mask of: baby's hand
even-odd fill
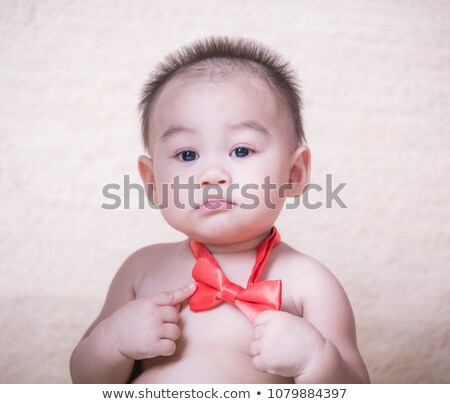
[[[138,299],[130,302],[119,309],[109,318],[106,327],[106,338],[110,347],[118,350],[127,357],[137,360],[159,356],[171,356],[177,348],[175,342],[180,336],[180,329],[178,325],[179,317],[180,303],[192,295],[196,288],[195,283],[179,289],[158,293],[152,296]]]
[[[256,370],[268,373],[289,377],[296,377],[302,374],[315,357],[320,354],[325,344],[325,340],[318,330],[307,321],[299,317],[285,312],[277,311],[264,311],[257,316],[253,325],[253,341],[250,348],[250,352],[253,357],[253,364]]]

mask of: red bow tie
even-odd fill
[[[208,310],[218,305],[224,301],[237,306],[252,322],[260,312],[267,310],[279,310],[281,303],[281,280],[268,280],[257,282],[271,251],[281,241],[277,230],[274,226],[272,233],[258,246],[256,261],[245,289],[229,281],[220,268],[217,262],[209,251],[202,244],[192,240],[190,244],[197,261],[193,269],[192,275],[197,285],[197,290],[190,298],[189,302],[191,310],[195,312]]]

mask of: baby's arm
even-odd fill
[[[368,373],[357,346],[355,321],[352,308],[345,291],[335,277],[325,268],[321,266],[321,272],[318,268],[317,276],[311,285],[310,294],[304,306],[303,320],[309,323],[320,335],[317,339],[318,346],[306,369],[295,379],[296,383],[369,383],[370,381]]]
[[[177,324],[179,317],[179,303],[191,295],[195,290],[195,286],[186,287],[167,292],[158,293],[152,296],[135,300],[134,284],[142,276],[129,259],[121,267],[112,281],[104,306],[99,316],[89,328],[73,352],[71,358],[70,365],[72,380],[76,383],[125,383],[129,380],[135,360],[154,357],[161,355],[172,355],[175,351],[175,341],[180,335],[180,330]]]
[[[302,282],[307,288],[302,287],[302,293],[293,297],[298,310],[303,316],[299,317],[289,313],[272,311],[263,312],[256,319],[254,325],[254,341],[251,348],[255,368],[261,371],[293,377],[296,383],[360,383],[369,382],[368,374],[357,347],[354,318],[348,298],[338,281],[326,268],[315,262],[309,262],[312,266],[308,276],[302,278]]]

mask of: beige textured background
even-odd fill
[[[166,225],[157,211],[132,209],[101,210],[103,185],[112,182],[123,184],[124,173],[138,182],[136,158],[142,152],[136,106],[141,85],[154,65],[163,55],[190,41],[213,33],[253,37],[273,47],[290,60],[301,78],[304,93],[306,134],[313,153],[313,182],[323,185],[326,173],[332,173],[334,181],[348,183],[341,194],[349,209],[290,210],[283,213],[277,224],[285,241],[330,266],[346,288],[356,315],[360,347],[374,383],[450,383],[450,231],[449,227],[450,118],[450,1],[143,1],[0,1],[0,173],[1,177],[0,382],[69,383],[68,359],[73,347],[99,310],[111,278],[122,261],[137,248],[152,243],[179,240],[184,237]]]

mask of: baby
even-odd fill
[[[143,139],[148,155],[139,157],[138,167],[150,202],[159,207],[168,224],[188,236],[186,241],[148,246],[137,251],[126,260],[113,279],[102,310],[74,350],[71,359],[72,381],[79,383],[268,383],[369,383],[368,374],[357,347],[354,318],[348,298],[336,278],[320,263],[282,242],[274,224],[287,198],[301,195],[309,181],[310,152],[305,143],[300,112],[301,102],[294,76],[288,65],[270,50],[251,40],[212,37],[195,43],[169,56],[144,87],[141,102]]]

